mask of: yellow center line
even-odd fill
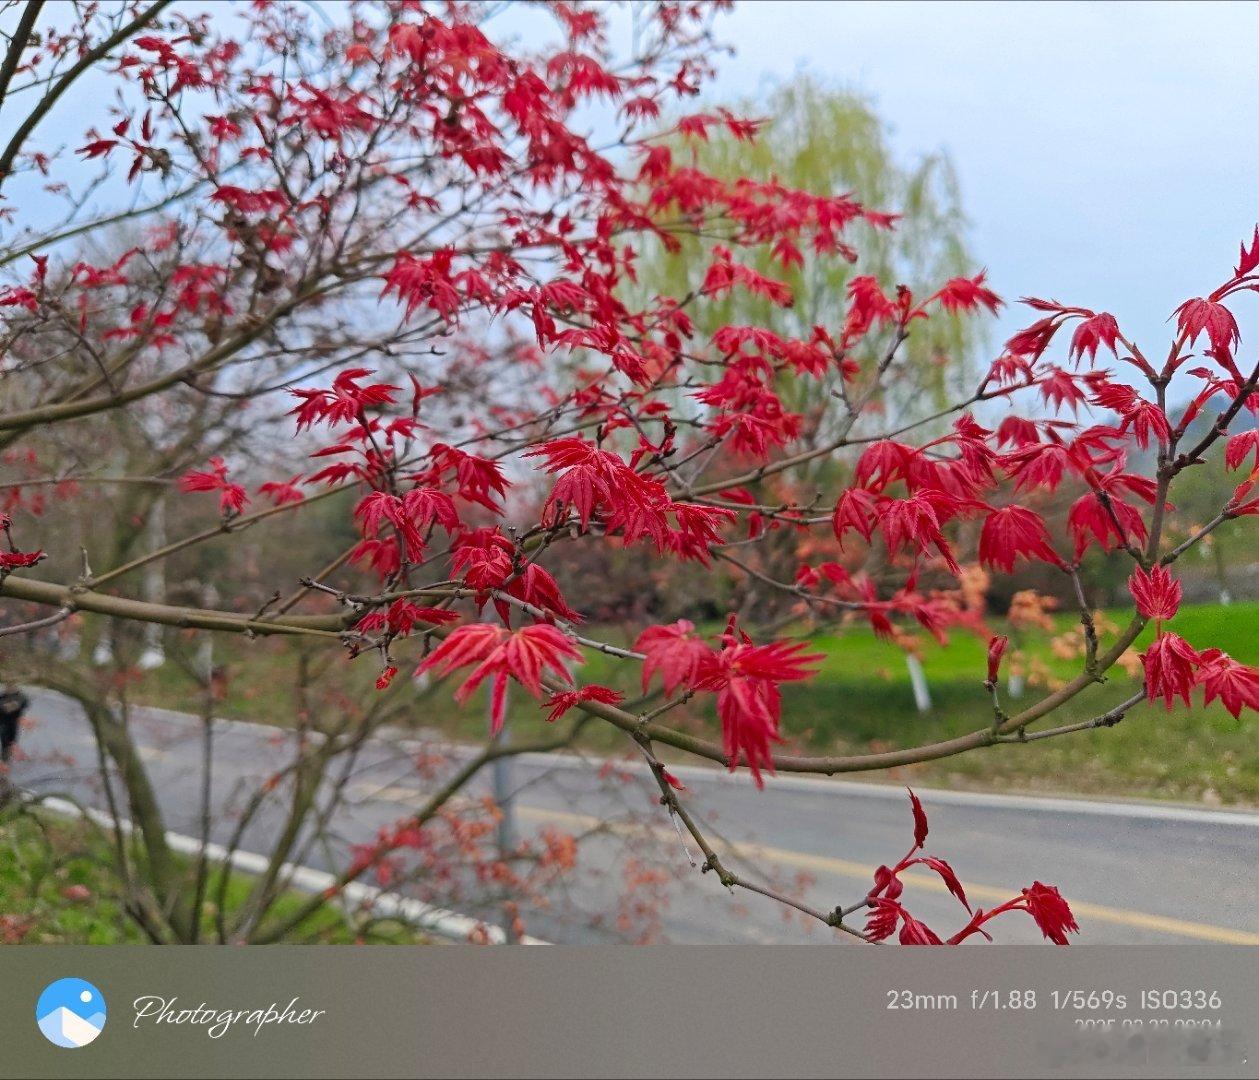
[[[1100,905],[1070,899],[1072,911],[1080,920],[1115,924],[1153,932],[1225,944],[1259,946],[1259,933]],[[871,882],[875,867],[854,861],[819,855],[750,842],[728,843],[713,839],[713,846],[721,852],[754,861],[770,861],[782,866],[808,870]],[[556,822],[581,831],[597,829],[620,835],[649,834],[676,841],[676,835],[671,828],[630,822],[607,822],[594,816],[517,804],[516,815],[527,820]],[[967,897],[989,904],[1001,904],[1017,895],[1021,889],[965,883]],[[362,789],[367,797],[408,804],[418,801],[422,797],[414,789],[403,787]],[[907,885],[938,893],[947,893],[947,887],[936,875],[911,871],[901,876]]]

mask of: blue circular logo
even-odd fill
[[[94,1041],[100,1034],[106,1022],[106,1004],[103,996],[93,984],[78,978],[63,978],[50,983],[39,997],[35,1011],[38,1027],[42,1034],[56,1046],[67,1048],[80,1048]]]

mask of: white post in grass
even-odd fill
[[[905,656],[916,706],[919,713],[925,714],[931,711],[932,703],[926,678],[920,659],[915,655],[906,651]]]

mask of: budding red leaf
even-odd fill
[[[674,790],[681,791],[686,791],[685,785],[672,773],[666,769],[661,769],[661,774],[665,780]]]
[[[917,861],[936,872],[941,878],[949,892],[969,911],[971,910],[963,886],[952,868],[945,860],[933,857],[926,857]]]
[[[920,849],[924,846],[928,833],[928,821],[921,802],[912,789],[908,789],[911,801],[911,805],[914,824],[914,845],[916,849]]]
[[[544,708],[549,707],[550,711],[546,717],[547,722],[554,722],[570,710],[584,702],[595,702],[603,704],[616,704],[623,700],[624,695],[607,687],[591,684],[571,691],[553,692],[548,701],[541,703]]]
[[[982,307],[994,315],[1004,302],[990,289],[985,285],[986,272],[982,272],[972,278],[955,278],[947,282],[938,292],[938,299],[944,310],[953,314],[978,311]]]
[[[1037,882],[1022,891],[1025,907],[1047,939],[1058,945],[1067,946],[1066,932],[1079,932],[1079,928],[1067,902],[1056,887]]]
[[[873,901],[864,929],[865,937],[874,942],[885,940],[893,934],[900,919],[903,909],[897,900],[886,897],[878,897]]]
[[[997,682],[1001,662],[1009,643],[1008,636],[995,636],[990,639],[987,654],[987,683],[991,686]]]
[[[12,551],[0,551],[0,570],[9,571],[16,569],[30,567],[35,565],[46,557],[45,552],[40,550],[30,552]]]
[[[1148,572],[1138,566],[1129,579],[1129,587],[1140,613],[1147,618],[1162,622],[1174,617],[1181,601],[1182,589],[1180,582],[1174,578],[1166,567],[1157,565]]]

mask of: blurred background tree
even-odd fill
[[[979,270],[968,244],[968,225],[954,168],[943,150],[902,164],[893,153],[889,129],[868,98],[852,90],[829,87],[805,72],[754,100],[729,103],[732,114],[765,119],[755,140],[740,140],[722,125],[710,129],[707,141],[679,139],[672,147],[679,160],[693,154],[698,168],[722,178],[776,179],[786,185],[826,194],[851,192],[867,207],[901,215],[892,231],[856,224],[849,240],[862,255],[856,264],[803,251],[803,265],[783,267],[767,248],[754,257],[741,255],[756,271],[787,282],[794,293],[794,306],[785,309],[737,289],[697,313],[697,333],[707,336],[726,324],[752,324],[769,327],[781,336],[808,338],[815,324],[836,331],[843,318],[846,285],[857,274],[874,275],[889,294],[901,283],[922,296],[950,278]],[[984,342],[978,321],[942,318],[918,325],[903,350],[907,375],[890,405],[910,418],[935,410],[953,395],[972,391],[976,357]],[[646,293],[682,296],[700,284],[708,263],[696,238],[687,238],[674,254],[655,244],[644,250],[639,264],[639,282]],[[834,388],[829,381],[794,380],[782,389],[785,405],[805,414]]]
[[[728,180],[748,177],[827,194],[851,193],[869,208],[899,215],[893,230],[857,223],[844,236],[861,255],[856,264],[802,250],[802,264],[784,266],[769,248],[740,252],[740,261],[790,286],[795,302],[787,309],[739,288],[694,310],[696,346],[702,347],[724,325],[759,325],[787,338],[809,339],[816,325],[838,336],[844,320],[846,288],[855,275],[873,275],[890,296],[901,283],[923,298],[952,277],[974,275],[981,267],[971,252],[957,175],[944,151],[902,162],[895,153],[888,128],[869,98],[851,90],[828,86],[806,72],[751,100],[724,103],[732,114],[763,119],[755,140],[740,139],[723,124],[709,127],[706,140],[676,137],[670,146],[677,162],[692,160],[700,170]],[[918,323],[902,348],[885,406],[895,420],[908,423],[973,392],[986,339],[980,321],[941,317]],[[758,596],[755,581],[742,573],[708,581],[709,597],[691,596],[665,565],[652,566],[649,573],[633,558],[620,565],[605,551],[585,553],[568,572],[597,574],[611,614],[650,611],[654,617],[706,618],[716,609],[741,611],[753,605],[770,618],[789,618],[788,603],[771,592]],[[710,260],[704,241],[690,236],[674,252],[653,241],[644,241],[637,266],[639,299],[656,295],[684,296],[701,285]],[[835,408],[839,373],[833,370],[820,379],[783,379],[777,389],[786,409],[806,417],[800,447],[829,442],[843,411]],[[824,455],[796,473],[797,490],[789,492],[771,482],[750,485],[765,502],[840,490],[851,468],[853,453]],[[799,560],[795,530],[785,529],[746,552],[746,560],[773,577],[791,577]],[[838,550],[818,555],[836,558]]]

